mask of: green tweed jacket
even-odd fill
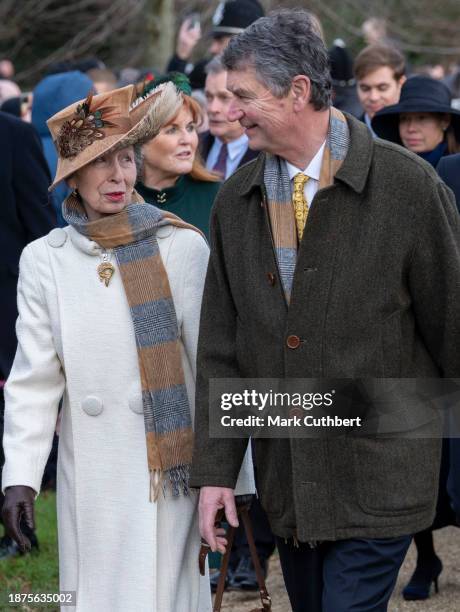
[[[209,378],[256,377],[381,378],[460,377],[460,219],[451,193],[429,165],[397,145],[373,139],[364,125],[347,115],[351,141],[348,154],[332,186],[318,191],[314,198],[298,256],[289,309],[284,298],[272,244],[263,184],[264,155],[243,167],[224,183],[217,197],[211,221],[211,255],[203,300],[197,368],[196,441],[191,484],[234,487],[246,440],[209,438],[208,385]],[[255,439],[259,494],[275,534],[284,537],[296,536],[300,541],[390,537],[417,532],[431,524],[436,504],[441,442],[435,437],[439,424],[425,424],[427,438],[405,439],[362,437],[335,439]]]

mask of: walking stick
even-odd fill
[[[248,542],[252,560],[255,569],[259,590],[262,608],[254,608],[251,612],[271,612],[271,599],[267,590],[261,566],[254,539],[251,521],[248,513],[251,503],[252,496],[239,496],[237,499],[237,513],[242,520]],[[229,526],[227,533],[227,547],[221,563],[220,574],[213,607],[213,612],[220,612],[221,608],[228,568],[230,555],[235,533],[235,527]],[[210,548],[206,542],[202,541],[199,557],[199,565],[201,575],[205,575],[205,561]],[[216,516],[215,524],[218,528],[225,517],[224,510],[219,510]]]

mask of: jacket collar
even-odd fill
[[[342,181],[359,194],[364,190],[372,159],[374,141],[367,127],[361,121],[344,112],[350,132],[350,144],[348,152],[341,167],[335,176],[335,179]],[[239,188],[239,194],[243,196],[247,195],[255,188],[262,188],[264,180],[265,153],[261,153],[251,168],[251,172],[246,175]]]

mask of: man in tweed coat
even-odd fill
[[[228,87],[235,96],[228,116],[244,125],[252,148],[263,151],[259,158],[237,171],[223,186],[217,198],[211,222],[211,254],[203,300],[197,370],[196,446],[191,485],[200,487],[201,533],[213,549],[224,550],[226,541],[214,527],[215,511],[223,506],[230,524],[236,523],[233,489],[246,444],[244,439],[218,439],[209,436],[209,380],[219,378],[328,378],[332,379],[435,378],[460,376],[460,264],[459,217],[450,191],[426,163],[398,146],[372,138],[365,126],[331,107],[327,53],[304,10],[283,10],[259,20],[231,41],[222,59],[228,71]],[[422,420],[402,401],[398,424],[415,428],[417,439],[365,436],[330,439],[255,439],[259,494],[275,535],[293,611],[384,612],[412,535],[432,522],[436,502],[440,444],[438,420]]]

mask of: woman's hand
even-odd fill
[[[11,537],[16,542],[23,553],[31,551],[31,544],[29,540],[22,532],[20,526],[21,519],[24,518],[26,524],[31,530],[35,530],[34,509],[35,491],[31,487],[20,485],[5,488],[5,498],[3,506],[2,515],[7,535]]]
[[[189,59],[194,49],[201,37],[201,28],[199,23],[194,23],[192,18],[188,17],[182,24],[179,31],[176,47],[176,53],[179,58],[185,61]]]

